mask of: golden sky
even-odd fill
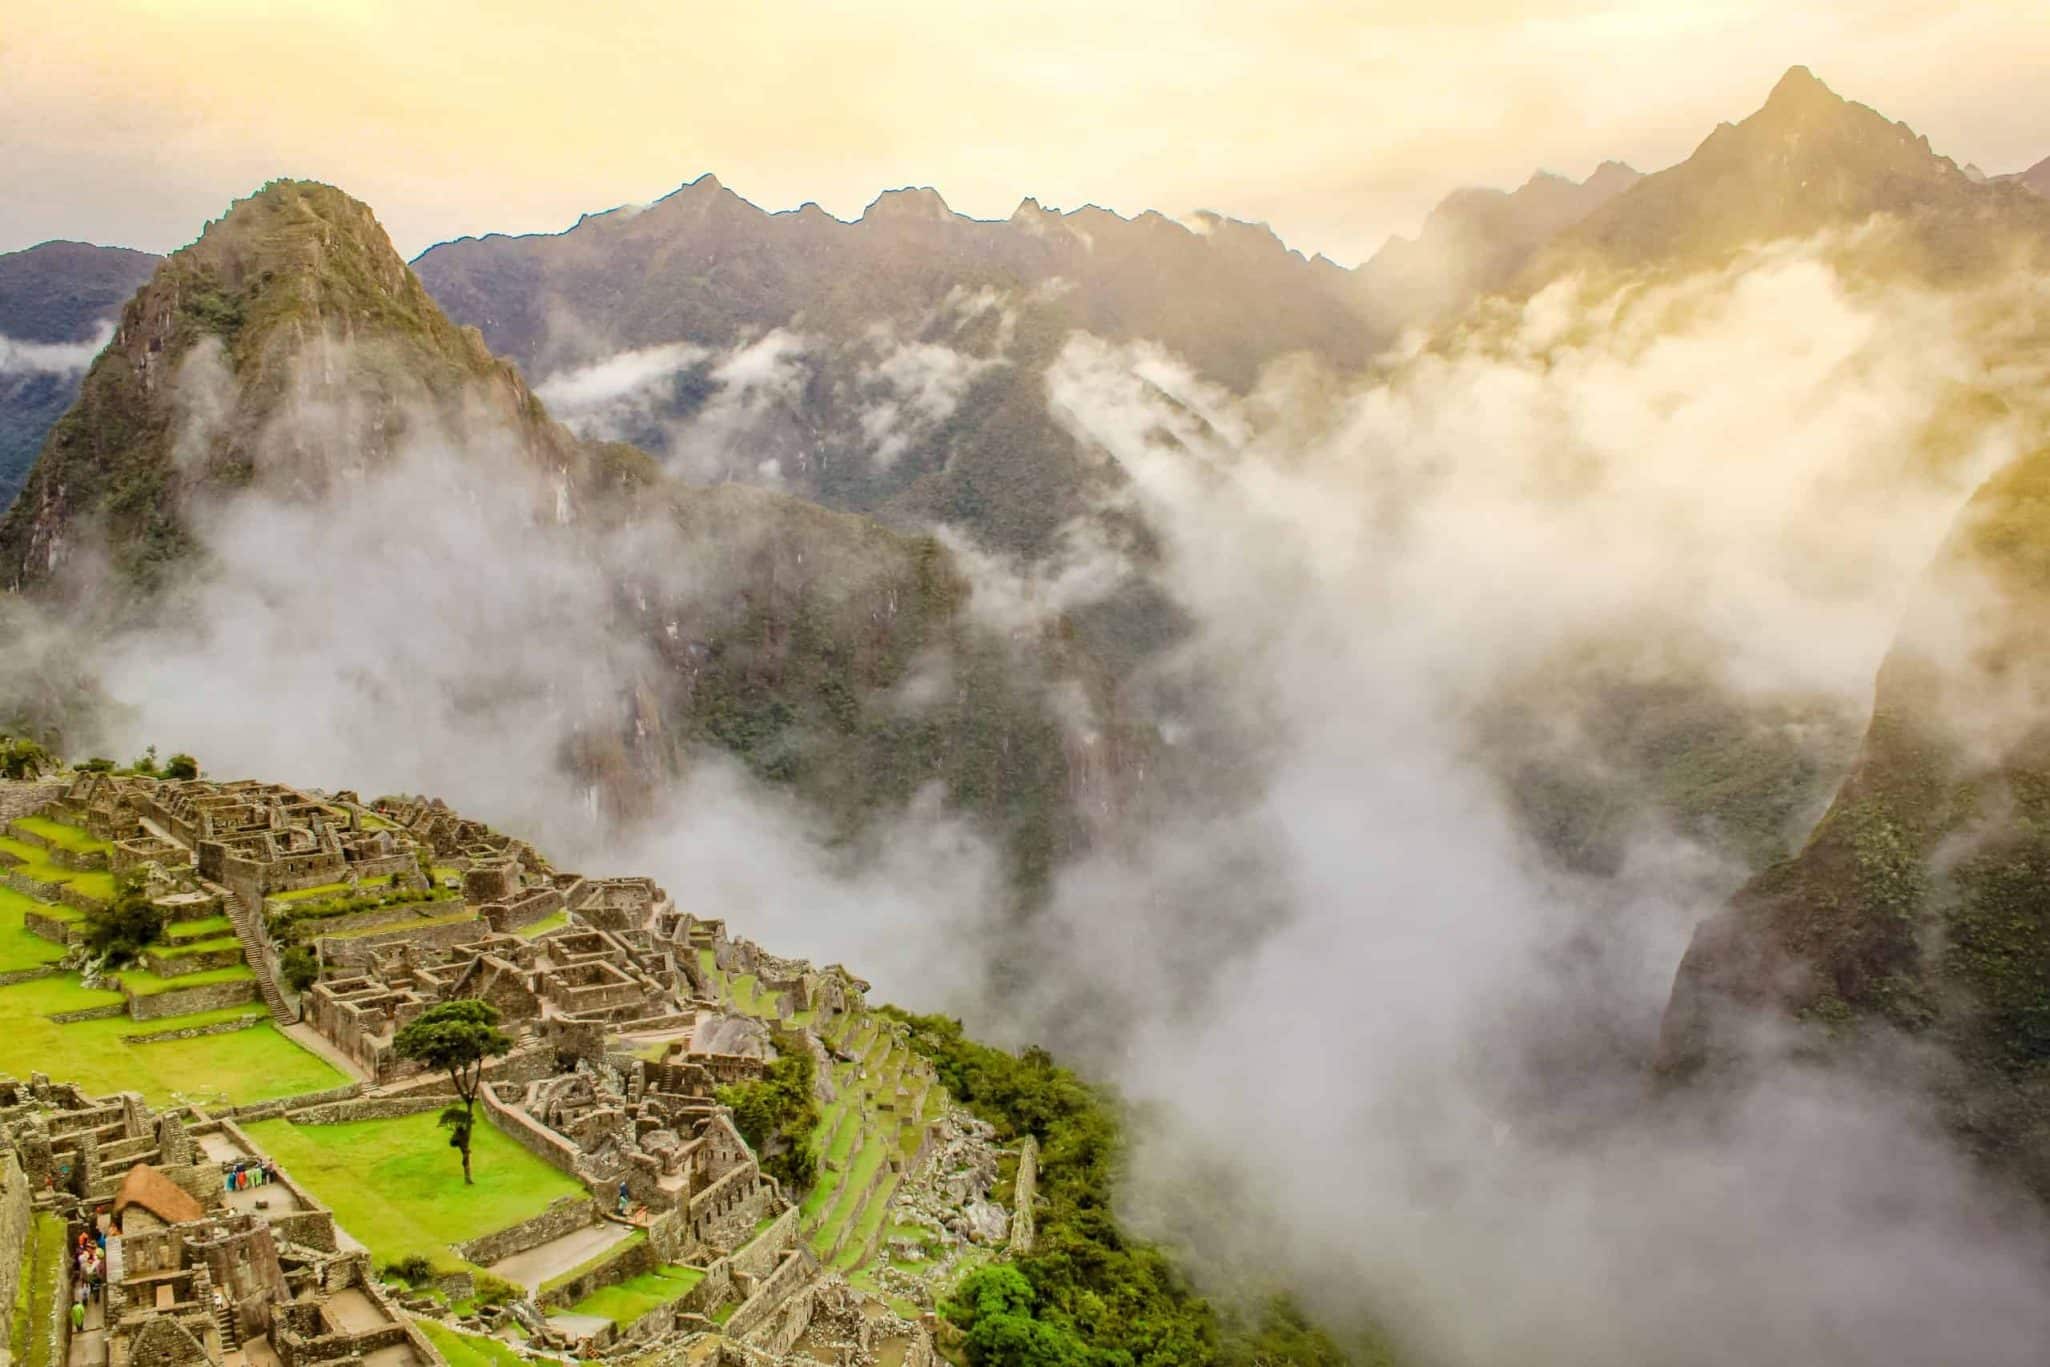
[[[1270,223],[1293,246],[1354,264],[1459,184],[1516,185],[1538,166],[1581,177],[1609,156],[1652,170],[1684,157],[1717,122],[1749,114],[1788,65],[1805,62],[1838,91],[1915,125],[1943,152],[2001,173],[2050,155],[2050,0],[1475,0],[1223,3],[1146,0],[836,4],[786,0],[322,0],[0,0],[0,251],[59,236],[167,250],[188,240],[232,199],[277,174],[328,179],[373,205],[406,255],[447,237],[490,231],[559,231],[584,211],[655,198],[706,170],[761,206],[784,209],[811,199],[847,218],[887,186],[933,184],[958,211],[1000,218],[1028,193],[1050,205],[1221,212]]]

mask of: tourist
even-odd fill
[[[85,1292],[82,1287],[78,1292],[72,1303],[70,1311],[72,1330],[74,1334],[82,1332],[84,1328],[86,1319],[86,1307],[84,1301]]]

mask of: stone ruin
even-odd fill
[[[0,1186],[0,1253],[25,1246],[32,1214],[62,1221],[66,1256],[56,1270],[56,1306],[69,1308],[79,1272],[73,1249],[104,1234],[102,1294],[88,1298],[88,1326],[68,1345],[70,1361],[141,1367],[300,1367],[354,1360],[394,1367],[443,1361],[372,1276],[367,1253],[341,1250],[331,1213],[272,1166],[260,1184],[237,1185],[230,1173],[266,1170],[261,1152],[234,1122],[177,1109],[154,1113],[134,1092],[98,1098],[38,1074],[26,1083],[0,1079],[0,1132],[6,1143]],[[67,1318],[54,1329],[62,1340],[74,1338]]]
[[[423,798],[361,799],[272,785],[79,774],[51,810],[114,845],[116,867],[140,871],[181,916],[228,915],[274,1019],[309,1026],[359,1071],[369,1091],[342,1106],[400,1115],[431,1105],[445,1081],[396,1056],[395,1034],[435,1002],[477,997],[496,1006],[515,1049],[487,1067],[479,1117],[582,1183],[590,1198],[457,1250],[483,1267],[606,1219],[646,1231],[636,1250],[465,1325],[486,1333],[510,1316],[536,1351],[754,1366],[927,1367],[933,1356],[932,1286],[976,1248],[1001,1248],[1019,1233],[992,1197],[997,1160],[987,1127],[948,1107],[930,1075],[890,1062],[879,1085],[865,1082],[876,1058],[908,1059],[900,1030],[877,1033],[863,981],[838,964],[818,968],[729,935],[724,921],[682,911],[653,879],[588,877],[555,869],[532,848]],[[108,1360],[311,1363],[359,1356],[382,1364],[439,1360],[356,1255],[338,1254],[332,1217],[286,1181],[267,1210],[220,1191],[222,1164],[259,1156],[233,1122],[141,1112],[137,1099],[103,1102],[41,1083],[0,1108],[30,1185],[56,1173],[40,1197],[90,1221],[139,1163],[201,1204],[157,1223],[144,1202],[128,1207],[122,1290],[109,1296]],[[717,1091],[757,1079],[790,1047],[812,1052],[821,1106],[834,1100],[836,1071],[863,1085],[889,1154],[853,1197],[892,1224],[840,1229],[828,1248],[800,1232],[800,1199],[763,1171]],[[565,1306],[663,1263],[701,1271],[697,1289],[629,1324],[596,1333],[563,1319]],[[285,950],[310,952],[316,979],[296,995],[280,979]],[[907,1319],[829,1267],[865,1264]],[[918,1249],[885,1247],[888,1229],[924,1230]],[[898,1256],[929,1261],[924,1278],[897,1270]],[[847,1043],[874,1039],[868,1059]]]

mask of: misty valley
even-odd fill
[[[320,178],[264,181],[164,255],[57,240],[0,255],[0,1276],[10,1358],[39,1366],[1256,1367],[2043,1362],[2050,1321],[2050,166],[1991,176],[1797,66],[1669,165],[1458,191],[1355,268],[1294,249],[1263,222],[1041,205],[975,218],[923,186],[884,191],[857,216],[761,208],[709,174],[553,233],[465,235],[402,258],[375,206]]]

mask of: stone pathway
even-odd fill
[[[104,1330],[104,1296],[88,1300],[85,1330],[71,1335],[68,1358],[69,1367],[104,1367],[109,1357]]]
[[[596,1334],[611,1326],[613,1321],[599,1316],[578,1315],[560,1312],[547,1318],[547,1324],[574,1342]]]
[[[570,1270],[631,1237],[632,1227],[602,1220],[591,1225],[490,1265],[488,1271],[531,1292],[550,1279]]]
[[[369,1077],[361,1066],[305,1023],[295,1023],[279,1027],[288,1038],[333,1065],[352,1081],[367,1082]]]

